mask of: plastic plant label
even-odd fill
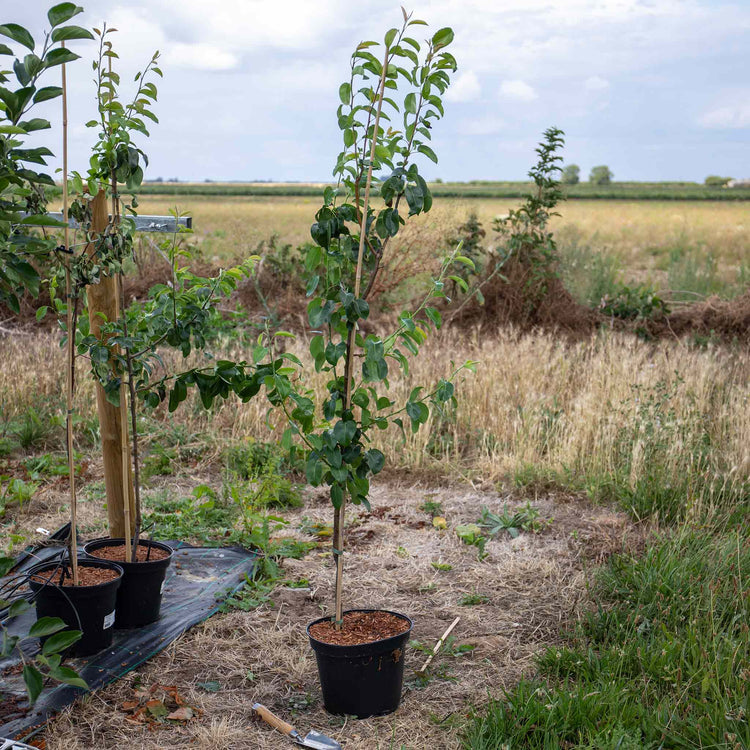
[[[111,612],[104,617],[103,624],[103,629],[105,630],[109,628],[114,624],[115,618],[115,611]]]

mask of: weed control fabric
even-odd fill
[[[176,542],[167,542],[175,551],[165,578],[160,620],[139,628],[115,630],[112,645],[93,655],[68,661],[93,690],[119,679],[164,649],[186,630],[216,613],[222,602],[242,586],[246,575],[251,574],[255,564],[255,554],[242,548],[199,548]],[[81,689],[57,683],[48,683],[32,710],[28,712],[25,689],[19,664],[9,660],[0,660],[0,738],[24,739],[39,725],[85,692]],[[17,574],[37,563],[60,555],[60,547],[44,547],[23,558],[11,574]],[[10,624],[10,635],[25,635],[37,616],[33,607]],[[29,638],[24,644],[24,651],[31,655],[38,649],[38,641]]]

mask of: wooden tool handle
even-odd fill
[[[284,721],[272,713],[271,711],[261,704],[255,703],[252,707],[253,711],[263,719],[263,720],[276,729],[286,735],[292,735],[295,731],[294,727]]]

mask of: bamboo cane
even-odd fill
[[[70,545],[70,557],[73,585],[77,586],[79,582],[77,554],[77,506],[73,442],[73,391],[75,360],[75,333],[73,329],[73,300],[71,276],[71,257],[67,254],[69,249],[68,200],[67,180],[68,174],[67,145],[67,95],[66,64],[61,65],[62,85],[63,176],[63,200],[64,244],[66,255],[65,269],[67,324],[67,415],[66,424],[71,518]],[[63,40],[61,47],[66,47]]]
[[[360,293],[368,209],[376,142],[383,101],[389,54],[389,47],[386,47],[378,93],[376,115],[373,132],[362,214],[355,282],[354,295],[357,299]],[[346,498],[344,497],[340,506],[336,511],[334,517],[333,543],[336,566],[335,602],[335,628],[340,629],[343,622],[343,562]],[[351,409],[351,391],[352,369],[354,357],[354,347],[357,327],[356,324],[350,327],[347,342],[347,354],[345,366],[345,376],[344,411]]]
[[[457,617],[446,630],[440,638],[425,662],[418,671],[418,675],[424,673],[429,665],[437,654],[448,636],[456,626],[461,617]]]

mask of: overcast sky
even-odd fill
[[[441,163],[424,165],[425,176],[447,180],[522,179],[534,160],[533,148],[545,128],[554,125],[566,131],[566,162],[579,164],[585,177],[593,165],[607,164],[620,180],[703,180],[708,173],[750,178],[750,0],[423,0],[408,8],[429,23],[432,31],[448,25],[456,31],[452,50],[460,65],[433,142]],[[98,26],[105,20],[120,31],[113,38],[122,60],[119,69],[125,82],[159,48],[165,79],[159,83],[158,124],[145,150],[152,156],[146,179],[177,177],[190,180],[327,180],[339,149],[339,132],[335,122],[338,86],[347,77],[350,52],[361,39],[382,39],[384,31],[400,22],[399,4],[366,0],[128,0],[79,0],[87,11],[73,23]],[[90,63],[69,65],[71,166],[84,172],[92,133],[82,125],[90,118],[93,99]],[[3,2],[0,21],[20,22],[36,35],[45,30],[47,2]],[[72,47],[89,61],[95,53],[94,42],[75,42]],[[48,115],[59,120],[57,99]]]

